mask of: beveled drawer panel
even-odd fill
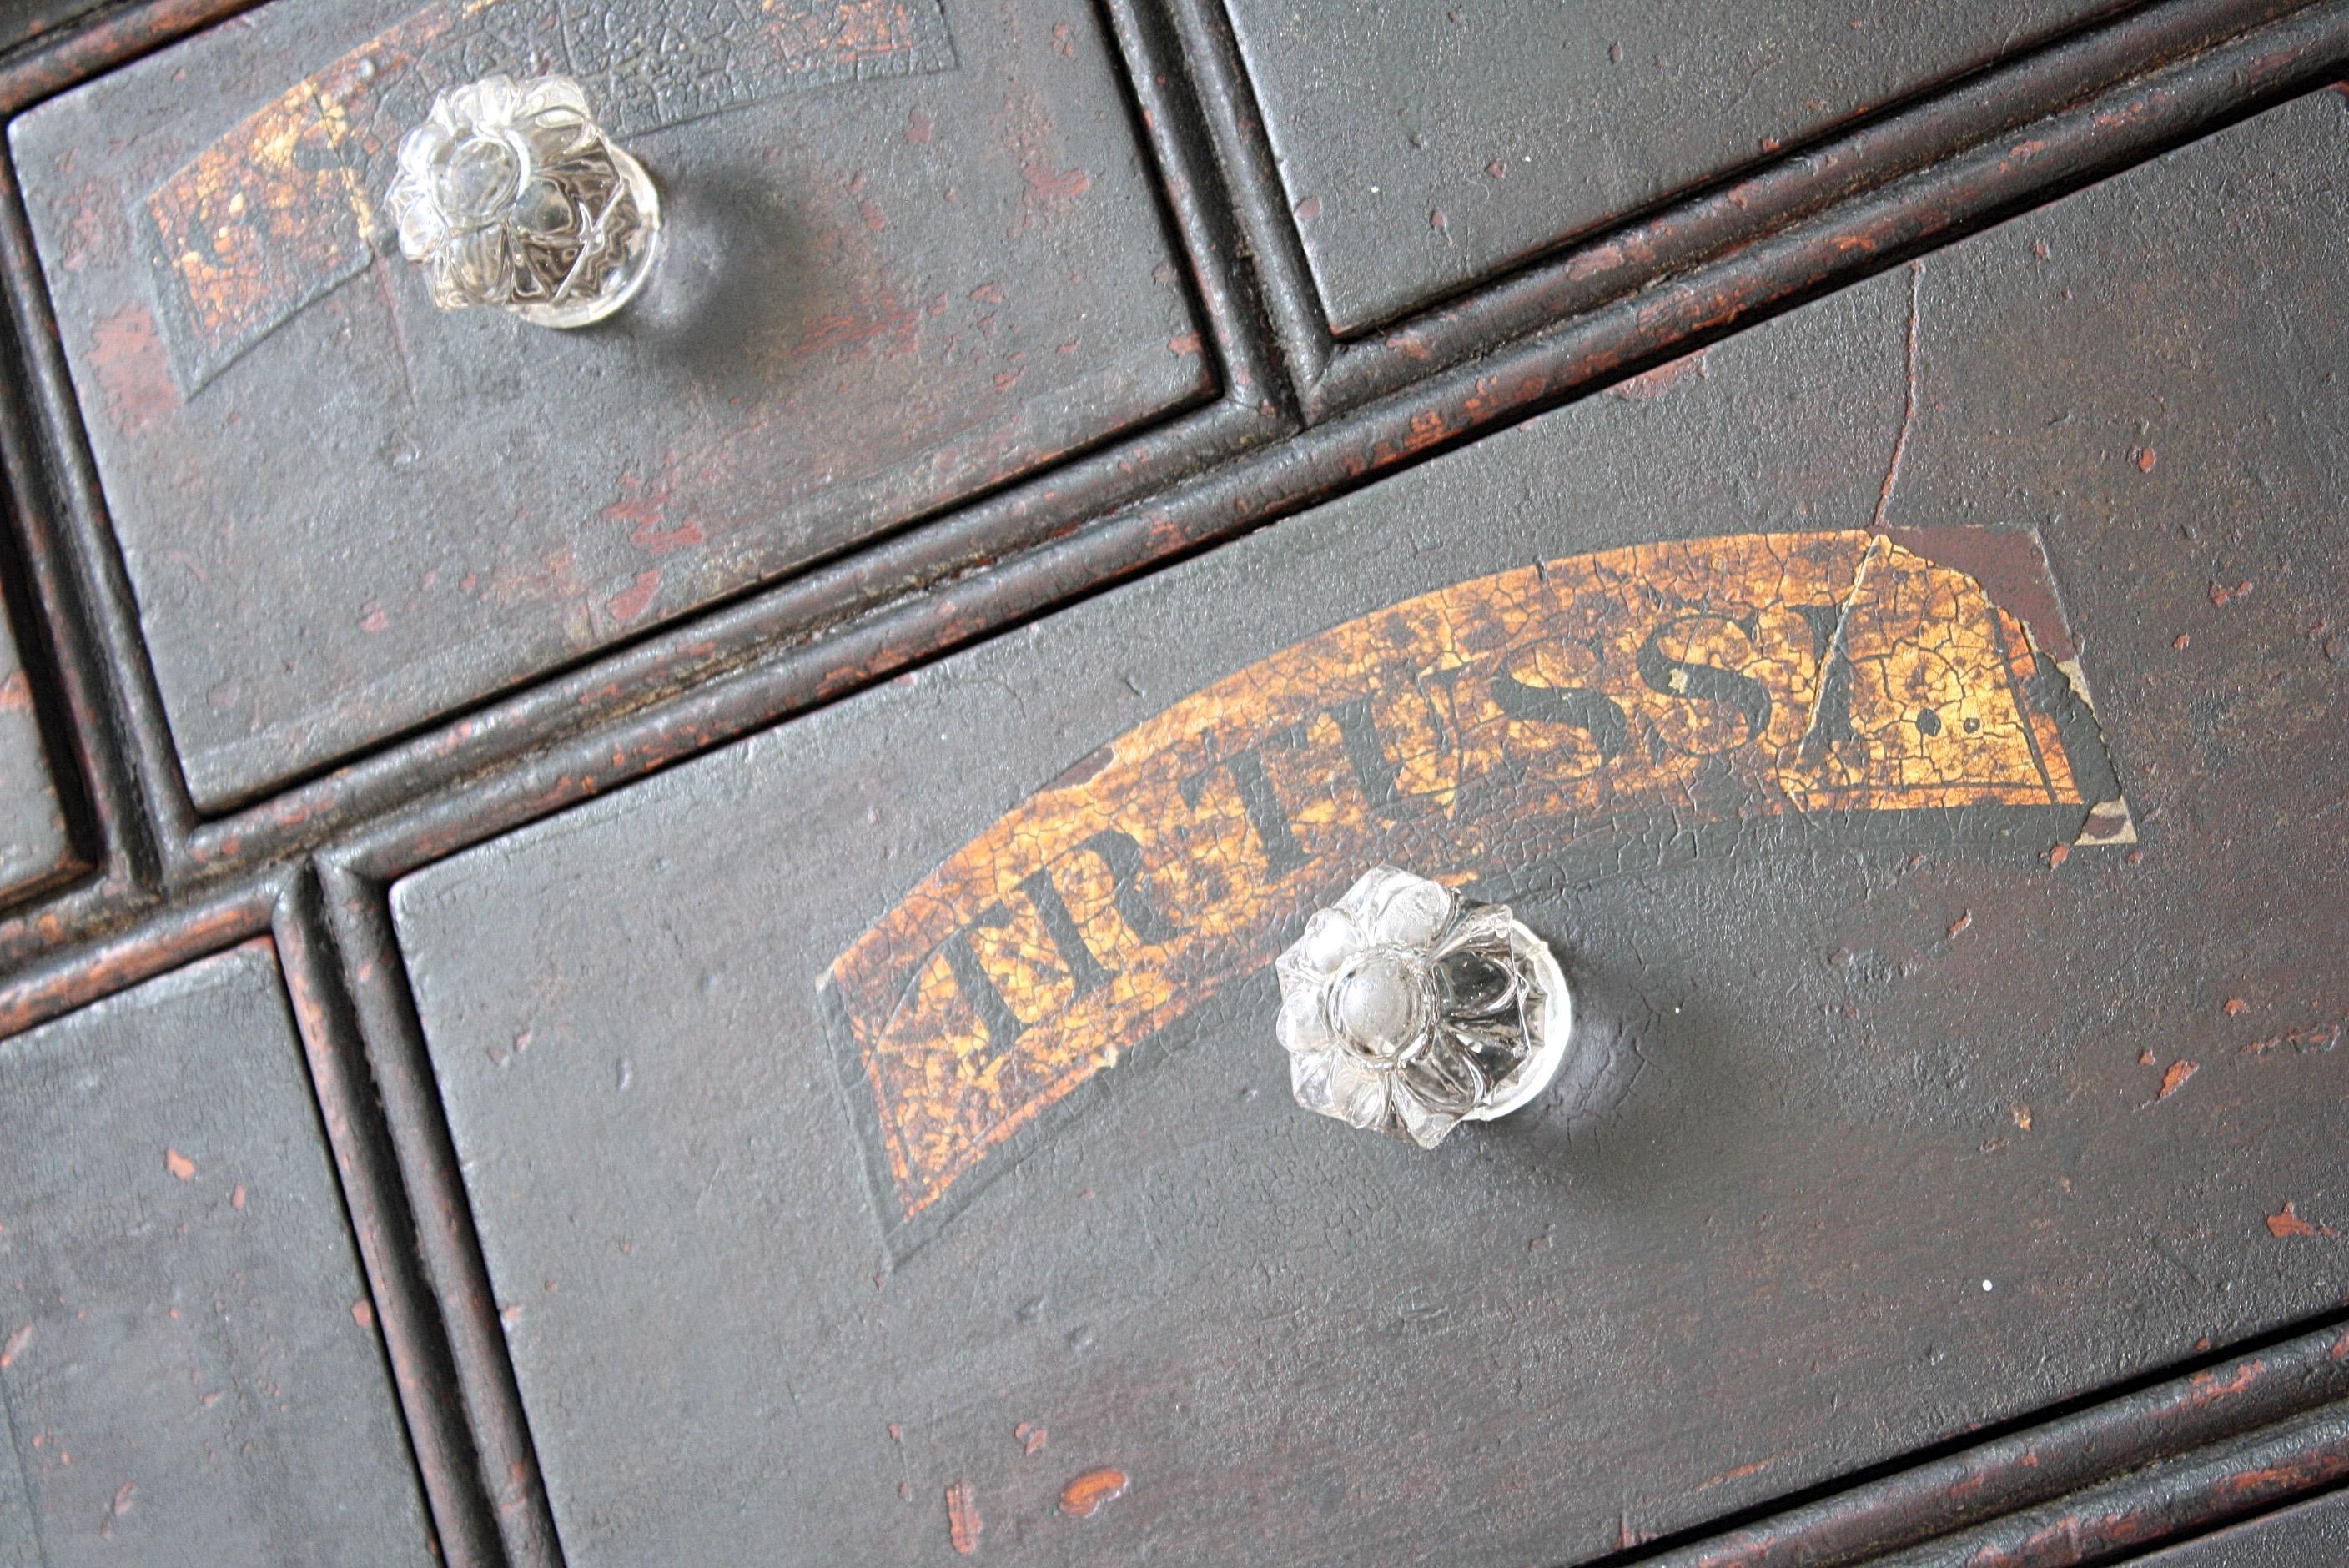
[[[1799,3],[1713,0],[1662,5],[1623,0],[1561,6],[1553,0],[1475,0],[1472,4],[1361,6],[1340,0],[1228,0],[1231,14],[1310,267],[1333,328],[1354,334],[1503,270],[1522,258],[2119,6],[2115,0],[1864,0],[1830,10]]]
[[[5,611],[0,611],[0,904],[19,898],[77,869],[81,864],[73,846],[36,706],[36,695],[11,634]]]
[[[263,941],[197,963],[0,1045],[0,1385],[14,1440],[0,1471],[0,1560],[62,1568],[125,1563],[382,1564],[438,1562],[305,1066],[271,947]]]
[[[413,0],[285,0],[40,108],[16,125],[13,140],[76,385],[187,778],[200,806],[219,808],[1189,402],[1211,377],[1105,36],[1090,8],[1036,0],[982,6],[945,0],[686,6],[519,0],[417,9]],[[572,73],[661,188],[668,251],[647,294],[607,324],[567,334],[530,327],[494,311],[439,315],[392,242],[381,205],[400,133],[424,117],[435,90],[493,71]]]
[[[1599,1556],[2335,1307],[2344,1275],[2349,896],[2330,821],[2349,748],[2336,643],[2349,473],[2328,329],[2349,289],[2335,212],[2349,165],[2336,98],[2293,104],[1619,388],[1478,443],[902,679],[413,874],[392,890],[397,925],[567,1557],[577,1565],[788,1559],[1491,1563]],[[1268,962],[1309,912],[1382,858],[1501,897],[1562,951],[1588,1053],[1537,1110],[1422,1152],[1292,1107]]]

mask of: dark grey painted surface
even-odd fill
[[[0,1403],[9,1448],[0,1473],[0,1563],[57,1568],[105,1564],[392,1564],[432,1562],[427,1525],[302,1055],[269,945],[259,942],[196,964],[0,1045]]]
[[[78,859],[73,850],[35,706],[35,696],[4,614],[0,614],[0,903],[18,897],[75,867]]]
[[[2328,1568],[2349,1562],[2349,1493],[2336,1492],[2137,1560],[2146,1568]]]
[[[34,39],[98,8],[104,0],[9,0],[0,6],[0,48],[7,48]]]
[[[398,884],[394,907],[568,1557],[582,1567],[679,1561],[948,1562],[947,1489],[968,1483],[986,1561],[1483,1564],[1591,1557],[2335,1305],[2349,1278],[2343,1162],[2349,877],[2333,848],[2341,792],[2349,399],[2335,369],[2349,152],[2341,100],[2323,94],[1715,348],[1700,364],[1547,417],[817,715],[463,854]],[[1433,1154],[1358,1135],[1288,1105],[1269,973],[1255,973],[1100,1079],[1095,1099],[901,1264],[889,1261],[816,1001],[832,959],[949,853],[1092,748],[1206,683],[1310,633],[1424,590],[1533,561],[1664,537],[1896,525],[2020,524],[2044,539],[2145,841],[2142,852],[1917,841],[1628,853],[1625,872],[1512,900],[1561,946],[1606,1070],[1598,1111],[1471,1130]],[[1061,1512],[1062,1484],[1107,1465],[1131,1484],[1092,1519]],[[1550,849],[1537,825],[1487,872],[1500,888]],[[2275,1233],[2287,1199],[2309,1233]]]
[[[1709,0],[1664,5],[1625,0],[1563,5],[1555,0],[1473,0],[1361,6],[1340,0],[1230,0],[1229,5],[1314,275],[1333,325],[1343,335],[1488,275],[1530,253],[2095,15],[2118,9],[2116,0],[1858,0],[1838,5]]]
[[[1207,363],[1138,151],[1111,47],[1089,6],[1057,0],[679,7],[517,0],[454,10],[398,0],[273,5],[39,108],[14,128],[28,207],[172,727],[198,803],[220,807],[1164,411],[1205,391]],[[661,273],[628,312],[589,332],[549,333],[492,312],[438,315],[408,263],[370,248],[350,204],[379,202],[399,135],[427,112],[432,85],[546,66],[575,70],[660,185],[671,239]],[[233,329],[202,329],[169,262],[198,242],[161,240],[147,200],[205,150],[315,73],[342,119],[305,108],[279,238],[265,248],[238,223],[267,203],[258,187],[214,244],[285,308]],[[808,37],[898,20],[909,46],[856,64],[790,53]],[[265,163],[266,137],[224,160],[240,170]]]

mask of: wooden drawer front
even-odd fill
[[[4,614],[0,613],[0,903],[12,901],[76,869],[80,862],[73,848],[35,706],[35,695]]]
[[[2340,100],[2303,100],[1720,346],[849,701],[433,866],[395,885],[394,913],[568,1559],[577,1564],[741,1561],[782,1540],[801,1563],[952,1561],[956,1535],[995,1560],[1480,1563],[1595,1556],[2335,1306],[2344,1271],[2349,901],[2329,822],[2348,745],[2337,644],[2349,469],[2326,324],[2349,293],[2335,211],[2349,168]],[[1503,896],[1564,953],[1590,1054],[1542,1110],[1423,1153],[1292,1107],[1268,961],[1308,913],[1381,857]]]
[[[891,0],[753,6],[512,0],[417,9],[411,0],[278,4],[41,108],[13,136],[65,343],[184,768],[200,805],[217,808],[1193,399],[1209,378],[1105,38],[1090,8],[1052,0]],[[400,134],[426,114],[434,89],[496,70],[572,72],[660,185],[670,247],[647,296],[602,327],[558,334],[484,311],[441,316],[392,245],[379,205]]]
[[[2110,0],[1868,0],[1828,10],[1800,4],[1696,0],[1666,6],[1625,0],[1571,5],[1524,0],[1365,7],[1337,0],[1227,0],[1321,301],[1338,334],[1357,333],[1490,275],[1532,253],[2117,6]]]
[[[2349,1562],[2349,1493],[2336,1492],[2139,1559],[2142,1568],[2319,1568]]]
[[[0,14],[0,50],[31,41],[98,8],[104,0],[14,0]]]
[[[59,1567],[120,1563],[381,1564],[436,1562],[374,1320],[276,965],[267,943],[254,943],[140,986],[0,1046],[0,1378],[14,1442],[0,1480],[0,1561]]]

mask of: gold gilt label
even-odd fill
[[[873,1175],[894,1245],[910,1247],[984,1166],[1001,1167],[1044,1116],[1129,1051],[1273,958],[1309,913],[1370,864],[1387,860],[1451,882],[1658,861],[1705,825],[1818,827],[1843,813],[1901,813],[1910,834],[1958,836],[2036,814],[2041,846],[2134,836],[2075,675],[1971,577],[1878,533],[1742,534],[1599,552],[1459,583],[1339,625],[1228,676],[1110,742],[974,839],[889,910],[831,966],[824,986],[848,1088],[873,1140]]]
[[[153,271],[175,372],[183,392],[191,394],[270,331],[369,264],[377,243],[396,248],[373,204],[390,181],[401,137],[429,116],[436,93],[497,70],[522,77],[554,70],[580,79],[605,128],[624,139],[824,83],[952,69],[957,60],[939,0],[664,0],[657,27],[617,26],[609,9],[580,0],[435,0],[282,92],[181,167],[144,199]]]

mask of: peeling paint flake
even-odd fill
[[[1129,1477],[1119,1470],[1104,1467],[1088,1471],[1071,1480],[1062,1489],[1059,1500],[1060,1512],[1071,1518],[1091,1518],[1126,1491],[1130,1484]]]
[[[2344,1034],[2344,1026],[2339,1023],[2319,1024],[2263,1037],[2244,1047],[2241,1055],[2261,1057],[2278,1050],[2285,1050],[2295,1055],[2329,1052],[2339,1048]]]
[[[1709,359],[1712,350],[1708,347],[1669,361],[1640,375],[1634,376],[1609,388],[1609,396],[1621,401],[1644,402],[1659,397],[1688,380],[1704,380],[1710,377]]]
[[[946,1494],[950,1544],[957,1554],[969,1555],[978,1551],[984,1526],[974,1490],[968,1481],[957,1480],[947,1488]]]
[[[2278,1239],[2337,1236],[2338,1233],[2333,1226],[2312,1223],[2298,1213],[2293,1201],[2286,1200],[2279,1212],[2265,1217],[2265,1224],[2271,1235]]]

